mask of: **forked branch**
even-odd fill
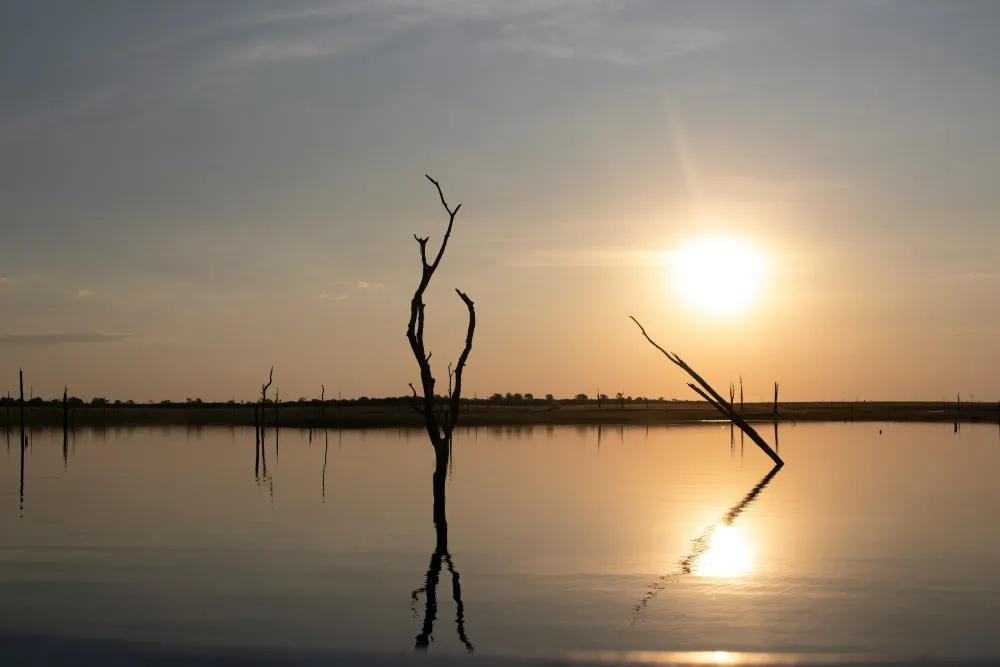
[[[720,395],[697,373],[675,353],[669,352],[656,343],[647,333],[644,328],[634,316],[629,317],[636,323],[645,339],[671,361],[691,376],[701,388],[689,382],[689,386],[735,424],[755,442],[774,462],[778,466],[784,466],[783,460],[777,454],[756,431],[753,427],[749,425],[735,409],[731,403],[727,401]]]

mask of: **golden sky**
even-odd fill
[[[13,389],[21,365],[35,394],[55,397],[66,383],[79,396],[224,400],[252,398],[272,364],[282,397],[317,396],[403,395],[417,371],[404,337],[409,301],[420,273],[414,232],[438,242],[447,221],[424,172],[439,179],[451,204],[463,203],[451,245],[428,295],[429,342],[440,374],[461,349],[465,311],[452,289],[459,287],[476,302],[480,322],[466,376],[467,396],[510,392],[690,397],[682,376],[641,339],[629,315],[720,387],[742,374],[749,398],[767,397],[775,380],[788,400],[996,398],[1000,321],[996,107],[996,13],[984,5],[925,2],[762,3],[420,2],[302,3],[289,10],[258,2],[119,7],[110,22],[100,1],[47,12],[26,4],[1,23],[0,40],[12,54],[0,67],[0,203],[0,390]],[[693,280],[716,288],[694,299],[677,286]]]

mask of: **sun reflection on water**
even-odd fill
[[[753,563],[752,553],[748,537],[743,527],[722,524],[715,527],[711,534],[707,548],[694,563],[692,573],[699,576],[712,577],[742,577],[751,571]]]

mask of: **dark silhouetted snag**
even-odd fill
[[[261,388],[260,411],[260,428],[264,430],[266,423],[266,394],[273,381],[273,365],[269,372],[269,378],[266,384],[262,384]]]
[[[778,405],[779,383],[775,381],[774,386],[774,393],[773,414],[778,416]]]
[[[25,415],[24,404],[25,406],[23,387],[23,369],[19,369],[19,387],[20,391],[19,398],[19,414],[20,428],[21,442],[25,442]]]
[[[64,386],[63,407],[63,450],[64,470],[67,466],[68,462],[68,433],[69,423],[68,400],[68,387]]]
[[[19,509],[19,516],[23,519],[24,501],[24,474],[25,452],[27,444],[27,439],[25,433],[24,399],[23,384],[23,369],[19,369],[19,391],[20,433],[20,477],[19,496],[20,500]]]
[[[733,422],[771,458],[778,467],[785,464],[778,455],[757,432],[754,428],[747,423],[731,404],[726,402],[708,383],[676,354],[667,351],[650,338],[641,324],[636,318],[630,316],[648,342],[665,356],[673,363],[682,369],[698,383],[701,387],[689,382],[688,386]]]
[[[442,475],[440,482],[443,486],[448,457],[449,444],[459,416],[463,374],[472,346],[476,321],[474,303],[466,294],[456,289],[457,293],[468,309],[469,321],[464,349],[459,358],[453,372],[449,367],[449,388],[446,405],[439,408],[435,401],[435,382],[430,365],[431,353],[426,350],[424,340],[425,306],[423,296],[442,259],[452,232],[455,218],[462,205],[450,208],[446,201],[439,183],[430,177],[425,176],[437,189],[441,202],[449,216],[448,226],[437,254],[432,262],[428,262],[427,251],[428,237],[413,236],[418,241],[422,268],[421,279],[412,299],[407,334],[411,349],[419,366],[423,398],[419,397],[417,391],[411,382],[413,407],[423,418],[425,428],[435,450],[437,463]]]
[[[279,427],[279,413],[278,415],[280,400],[280,387],[276,388],[274,418],[276,451],[275,458],[276,462],[278,461],[279,457],[280,425]]]
[[[325,416],[326,412],[325,399],[325,385],[321,385],[321,396],[320,401],[321,411],[321,415]]]
[[[744,410],[744,394],[742,377],[740,374],[739,378],[740,394],[740,411],[743,412]]]
[[[442,204],[449,216],[449,221],[439,249],[433,261],[427,261],[427,237],[414,236],[419,245],[422,269],[420,281],[412,299],[407,335],[410,346],[419,367],[422,397],[411,382],[412,406],[423,418],[425,429],[435,451],[435,469],[432,477],[433,499],[433,518],[436,540],[423,587],[412,594],[411,599],[415,603],[420,592],[426,595],[424,618],[421,631],[416,637],[415,646],[416,650],[426,650],[429,646],[437,613],[437,588],[443,563],[447,563],[452,577],[452,587],[458,611],[456,623],[460,639],[469,651],[473,650],[464,629],[464,607],[462,603],[458,572],[454,569],[448,549],[448,531],[445,488],[453,433],[459,417],[463,373],[472,348],[476,319],[474,304],[466,294],[456,288],[456,292],[468,309],[469,317],[465,346],[454,368],[448,364],[448,392],[445,404],[440,407],[435,400],[435,382],[430,365],[431,353],[426,350],[424,339],[425,307],[423,296],[444,255],[460,205],[452,209],[448,204],[439,183],[428,175],[427,179],[435,186]]]

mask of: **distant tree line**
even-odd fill
[[[570,397],[557,398],[551,393],[540,397],[532,393],[509,392],[503,393],[497,392],[486,398],[461,398],[462,404],[470,406],[537,406],[588,405],[603,406],[614,405],[659,404],[678,401],[672,398],[633,397],[619,393],[612,397],[600,393],[592,398],[583,392]],[[179,401],[167,400],[142,402],[96,397],[88,401],[72,396],[67,399],[69,404],[78,407],[88,406],[95,407],[224,407],[238,405],[251,405],[260,399],[240,401],[233,399],[226,401],[205,401],[200,398],[189,397]],[[390,406],[408,405],[412,396],[380,397],[361,396],[357,398],[341,399],[322,399],[301,397],[293,401],[281,401],[281,406],[294,407],[307,407]],[[62,396],[47,400],[36,396],[24,402],[29,406],[62,405]],[[0,407],[18,405],[17,398],[0,396]],[[434,400],[443,402],[449,400],[447,396],[436,394]],[[267,398],[264,404],[273,405],[275,399]]]

